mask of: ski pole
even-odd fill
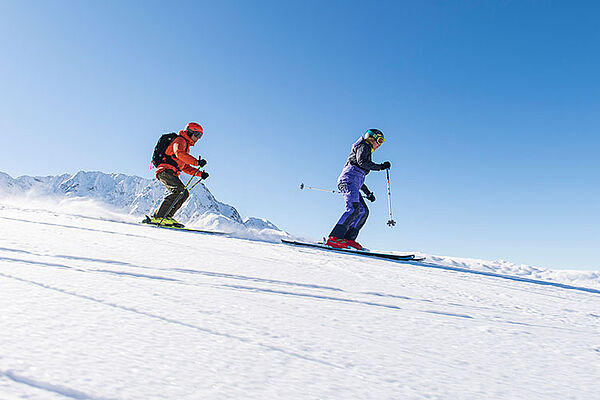
[[[197,182],[192,185],[188,190],[190,191],[200,183],[203,179],[200,178]]]
[[[158,225],[159,226],[161,226],[163,221],[173,208],[176,203],[177,205],[177,203],[192,181],[196,175],[199,170],[200,169],[196,169],[196,170],[184,188],[178,195],[174,202],[171,205],[165,214],[160,221]]]
[[[198,181],[197,181],[187,190],[190,191],[195,187],[203,180],[204,180],[201,176]],[[193,179],[193,176],[192,177]]]
[[[394,221],[392,217],[391,198],[390,182],[389,173],[389,169],[386,169],[386,174],[388,202],[389,216],[390,219],[387,221],[387,225],[391,227],[395,226],[396,222]]]
[[[307,189],[315,190],[333,193],[339,194],[342,193],[342,192],[338,190],[334,190],[318,188],[310,186],[305,186],[304,183],[301,183],[300,188],[302,190],[306,188]]]
[[[300,188],[301,190],[305,188],[308,189],[322,191],[331,193],[336,194],[343,194],[343,192],[339,190],[324,189],[320,188],[313,187],[304,185],[305,184],[301,183]],[[366,198],[365,196],[361,194],[360,196],[364,198]]]

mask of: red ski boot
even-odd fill
[[[359,243],[353,240],[347,239],[345,239],[345,241],[348,246],[357,250],[364,250],[364,247]]]
[[[327,246],[335,248],[348,248],[348,244],[347,244],[345,239],[338,238],[334,236],[329,236],[328,240],[325,243]]]

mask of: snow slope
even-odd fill
[[[481,271],[466,269],[474,260],[429,259],[429,263],[402,263],[293,247],[269,242],[173,231],[83,216],[71,210],[33,208],[3,204],[0,213],[0,399],[293,399],[597,399],[600,391],[600,290],[591,287],[541,281],[520,281],[518,276],[502,275],[503,270],[481,264]]]
[[[71,199],[89,199],[109,207],[116,211],[134,216],[139,220],[156,210],[168,192],[158,180],[120,174],[108,174],[97,171],[80,171],[74,175],[66,174],[55,176],[38,177],[22,176],[15,179],[0,171],[0,198],[13,197],[19,199],[46,199],[50,197],[56,200]],[[199,183],[191,192],[190,197],[176,215],[178,220],[190,226],[235,232],[244,232],[248,230],[261,231],[266,230],[286,234],[266,219],[251,217],[243,220],[237,210],[232,206],[218,201],[203,183]],[[182,178],[186,184],[188,178],[184,174]]]

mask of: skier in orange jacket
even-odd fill
[[[189,192],[178,176],[182,172],[205,179],[210,175],[199,169],[206,165],[206,161],[200,157],[197,159],[189,154],[189,149],[203,136],[203,129],[201,125],[194,122],[189,122],[184,130],[180,130],[178,134],[168,134],[161,137],[155,149],[153,162],[157,168],[156,177],[171,192],[165,198],[160,206],[150,219],[149,223],[183,227],[184,226],[172,218],[189,196]],[[166,149],[162,147],[171,140]],[[197,170],[191,166],[198,166]]]

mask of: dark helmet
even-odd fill
[[[369,137],[370,137],[374,138],[376,142],[380,145],[384,143],[385,139],[383,132],[377,129],[372,128],[367,130],[364,136],[365,140]]]

